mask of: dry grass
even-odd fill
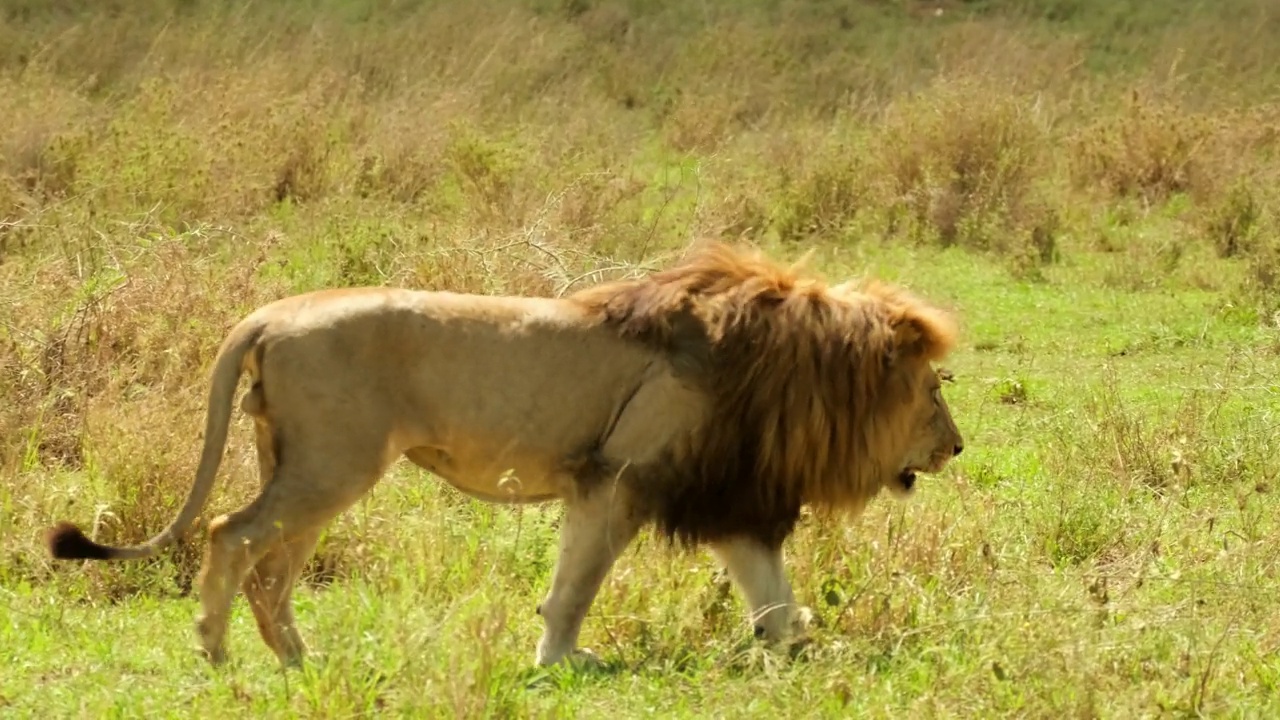
[[[1125,9],[1102,0],[872,3],[483,0],[460,4],[325,0],[312,8],[155,1],[94,9],[0,1],[0,495],[0,587],[35,608],[186,594],[198,557],[200,528],[172,556],[143,567],[54,568],[38,546],[38,531],[58,516],[92,520],[100,540],[135,542],[164,524],[187,489],[200,436],[206,366],[226,327],[251,307],[290,291],[366,283],[549,295],[651,266],[700,233],[744,238],[788,257],[810,249],[831,272],[897,274],[961,307],[968,337],[954,406],[975,437],[946,490],[913,508],[879,507],[850,529],[803,529],[792,547],[793,574],[831,641],[812,660],[825,713],[867,703],[938,713],[1104,714],[1107,696],[1133,712],[1205,712],[1267,705],[1247,687],[1277,687],[1274,567],[1274,373],[1280,353],[1280,123],[1276,119],[1280,15],[1267,0],[1230,0],[1189,13],[1162,2]],[[524,605],[546,586],[554,513],[497,511],[415,483],[395,484],[335,525],[313,563],[314,581],[351,589],[317,602],[315,640],[327,647],[348,622],[384,628],[405,650],[346,656],[277,706],[271,687],[242,687],[248,707],[269,713],[360,712],[379,705],[465,714],[612,708],[608,687],[560,677],[562,695],[525,694],[517,671],[535,629]],[[704,560],[649,560],[648,546],[625,558],[599,605],[612,653],[650,679],[620,693],[667,710],[681,692],[743,705],[758,699],[734,678],[763,672],[782,712],[815,707],[771,660],[717,642],[740,631],[728,586],[688,579]],[[244,421],[238,419],[215,512],[243,499],[256,485]],[[439,644],[411,621],[381,625],[393,610],[457,642]],[[440,645],[478,647],[458,672]],[[27,688],[0,685],[0,707]]]

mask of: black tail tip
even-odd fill
[[[46,543],[52,556],[58,559],[110,559],[111,556],[108,549],[92,541],[76,526],[70,522],[62,521],[46,531]]]

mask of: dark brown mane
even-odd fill
[[[902,430],[894,420],[908,390],[895,363],[903,352],[916,352],[931,360],[947,354],[956,334],[947,316],[893,285],[872,281],[861,287],[831,286],[753,253],[716,243],[696,248],[682,263],[644,278],[603,284],[570,296],[623,335],[661,347],[705,389],[712,402],[711,416],[688,458],[672,458],[682,474],[659,498],[657,525],[668,536],[691,543],[744,532],[778,544],[791,532],[803,504],[830,509],[860,509],[880,488],[887,469],[882,465]]]

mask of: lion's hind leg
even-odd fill
[[[295,622],[292,600],[293,587],[317,544],[322,530],[318,527],[304,531],[288,542],[278,542],[257,562],[241,586],[249,602],[262,638],[285,664],[297,665],[306,649]],[[276,475],[276,435],[266,414],[261,384],[257,383],[243,398],[241,408],[255,419],[255,439],[261,485],[264,489]]]
[[[263,495],[241,511],[216,517],[210,524],[208,541],[198,581],[202,612],[197,621],[197,628],[206,658],[216,666],[225,661],[224,640],[227,628],[229,610],[235,594],[249,568],[263,555],[270,546],[279,542],[279,538],[264,534],[257,519],[261,514]]]
[[[217,518],[210,523],[208,545],[199,581],[202,610],[196,626],[207,658],[216,665],[225,659],[224,641],[230,607],[238,590],[245,584],[250,568],[260,567],[260,578],[249,583],[251,601],[256,599],[255,616],[259,623],[268,622],[262,638],[287,660],[303,651],[293,620],[288,592],[324,525],[355,503],[375,484],[389,463],[385,437],[349,432],[344,436],[334,433],[314,433],[315,442],[307,442],[313,434],[304,438],[287,436],[282,456],[260,495],[244,509]],[[267,586],[264,579],[277,581]]]
[[[285,665],[298,665],[306,651],[306,646],[297,628],[293,610],[292,591],[306,563],[314,551],[322,530],[317,527],[303,532],[289,541],[276,544],[257,563],[249,574],[242,586],[253,613],[262,638]]]

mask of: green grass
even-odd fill
[[[707,715],[820,714],[1096,714],[1111,717],[1190,711],[1265,716],[1276,709],[1276,591],[1274,469],[1277,448],[1274,334],[1225,314],[1214,293],[1151,294],[1098,287],[1084,267],[1043,285],[1020,282],[966,253],[891,249],[825,259],[825,267],[861,266],[904,279],[964,311],[968,340],[950,363],[958,381],[947,388],[970,448],[951,471],[925,482],[908,505],[883,498],[859,521],[842,528],[807,523],[788,548],[797,591],[824,619],[808,656],[797,662],[763,653],[749,643],[738,600],[718,583],[709,557],[668,555],[648,537],[622,559],[588,620],[584,639],[611,663],[612,671],[583,677],[531,670],[531,652],[541,626],[531,610],[545,590],[554,550],[553,511],[495,509],[458,498],[423,474],[400,468],[331,532],[326,550],[346,567],[342,580],[300,593],[299,611],[305,633],[322,658],[302,673],[282,674],[260,642],[242,601],[233,624],[234,665],[221,673],[208,670],[194,652],[194,600],[179,596],[167,561],[131,573],[142,588],[108,604],[97,587],[114,568],[61,569],[53,581],[6,580],[2,694],[16,711],[143,715],[214,706],[224,713],[357,715],[378,710],[440,714]],[[19,507],[50,490],[23,485],[9,496]],[[1025,386],[1025,397],[1010,404],[1001,388],[1010,378]],[[91,485],[82,502],[110,501],[107,490]],[[1179,451],[1190,469],[1183,476],[1168,468]]]
[[[0,715],[20,717],[291,716],[878,717],[1273,717],[1280,708],[1280,504],[1280,171],[1275,87],[1280,17],[1266,0],[1130,4],[1096,0],[876,3],[481,0],[467,5],[338,1],[272,7],[155,0],[126,13],[0,1],[0,312]],[[230,323],[265,300],[314,287],[371,284],[553,295],[605,277],[654,268],[699,234],[745,239],[786,260],[812,251],[812,265],[832,279],[869,273],[900,282],[957,311],[964,328],[945,391],[966,440],[966,453],[904,503],[882,497],[858,520],[832,526],[808,517],[786,548],[796,594],[817,613],[814,642],[794,658],[754,643],[739,599],[706,552],[668,553],[646,533],[618,563],[587,618],[583,640],[607,661],[603,671],[536,670],[531,663],[555,552],[558,508],[497,508],[466,499],[403,463],[328,531],[297,597],[300,626],[315,656],[302,671],[283,672],[261,641],[242,598],[232,620],[229,667],[213,671],[196,655],[192,587],[205,525],[157,561],[112,566],[51,563],[39,535],[56,518],[86,523],[105,542],[137,542],[172,518],[195,470],[209,360]],[[238,417],[207,519],[244,501],[257,485],[248,422]]]

